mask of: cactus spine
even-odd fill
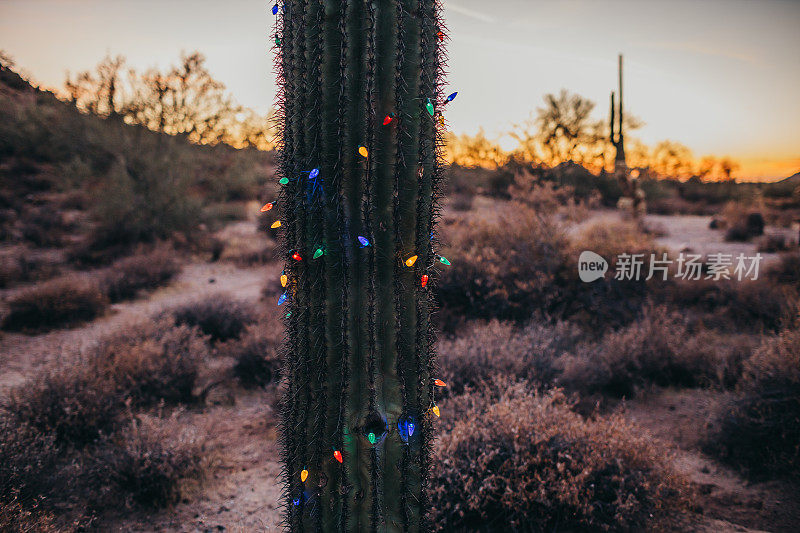
[[[442,176],[441,133],[427,103],[439,108],[442,71],[440,3],[436,0],[289,0],[280,3],[276,39],[281,133],[279,175],[285,183],[279,199],[284,232],[283,249],[289,281],[287,285],[285,363],[286,388],[282,403],[282,449],[284,464],[286,523],[291,531],[425,531],[426,491],[432,435],[431,409],[434,399],[430,284],[423,288],[420,276],[434,273],[433,230],[437,208],[438,184]],[[410,256],[418,256],[410,268],[405,262]]]

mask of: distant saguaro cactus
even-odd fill
[[[615,149],[615,172],[627,172],[627,167],[624,146],[624,136],[623,125],[624,121],[623,112],[623,58],[621,54],[618,57],[618,84],[619,100],[617,105],[618,109],[618,113],[616,113],[615,100],[615,94],[612,90],[611,97],[610,124],[610,141]],[[616,132],[615,129],[615,121],[616,123]]]
[[[284,247],[285,269],[281,281],[287,289],[279,301],[286,310],[285,393],[282,402],[282,449],[285,472],[286,523],[291,531],[424,531],[428,500],[426,493],[432,435],[435,384],[430,284],[435,264],[448,262],[433,252],[433,228],[443,167],[440,150],[443,99],[441,93],[443,28],[439,16],[441,4],[438,0],[287,0],[273,8],[279,20],[275,40],[280,77],[279,118],[281,125],[279,178],[284,187],[277,201]]]

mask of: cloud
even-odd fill
[[[448,1],[445,6],[446,9],[484,23],[494,23],[498,21],[495,18],[480,12],[458,5],[451,1]]]

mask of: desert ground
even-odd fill
[[[97,519],[95,526],[105,531],[272,531],[280,529],[280,469],[277,439],[276,387],[274,383],[254,390],[242,388],[230,374],[233,361],[223,353],[215,355],[204,379],[211,381],[224,378],[200,403],[182,411],[174,421],[201,434],[209,468],[200,483],[189,489],[179,502],[155,513],[135,508],[112,511]],[[618,401],[610,411],[620,413],[640,431],[663,443],[670,453],[671,463],[699,490],[690,526],[698,531],[791,531],[800,521],[800,493],[791,484],[780,481],[752,482],[702,451],[702,432],[717,405],[725,400],[727,392],[655,386],[631,400]],[[229,224],[217,233],[218,239],[232,244],[218,262],[195,260],[186,262],[173,282],[136,300],[114,304],[105,315],[84,325],[37,334],[5,332],[0,339],[0,395],[35,378],[43,367],[76,365],[87,348],[104,336],[136,320],[146,320],[176,306],[203,299],[225,296],[260,307],[266,313],[275,312],[274,302],[261,294],[264,285],[276,285],[281,266],[275,260],[251,266],[242,265],[236,258],[270,244],[270,239],[257,228],[256,205],[251,203],[249,220]],[[724,243],[721,231],[708,229],[710,217],[649,215],[645,220],[645,225],[660,228],[656,242],[676,253],[690,246],[696,252],[755,253],[754,243]],[[580,231],[581,225],[618,222],[622,216],[615,210],[596,210],[570,231]],[[472,212],[503,212],[502,201],[478,198]],[[25,287],[3,290],[1,297],[5,300]],[[446,212],[445,219],[463,217],[466,213]],[[776,254],[766,254],[766,262],[776,261]],[[777,227],[767,231],[782,232]]]

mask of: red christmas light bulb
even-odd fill
[[[426,274],[424,274],[421,276],[420,283],[421,287],[423,287],[423,288],[427,285],[429,278],[430,277]]]
[[[292,256],[293,259],[297,261],[301,261],[302,259],[302,257],[296,252],[294,252]]]
[[[333,454],[335,459],[340,463],[343,463],[343,458],[341,453],[339,450],[335,450]]]
[[[390,124],[394,118],[394,113],[389,113],[391,114],[386,115],[384,119],[383,118],[383,123],[382,123],[384,126]]]

